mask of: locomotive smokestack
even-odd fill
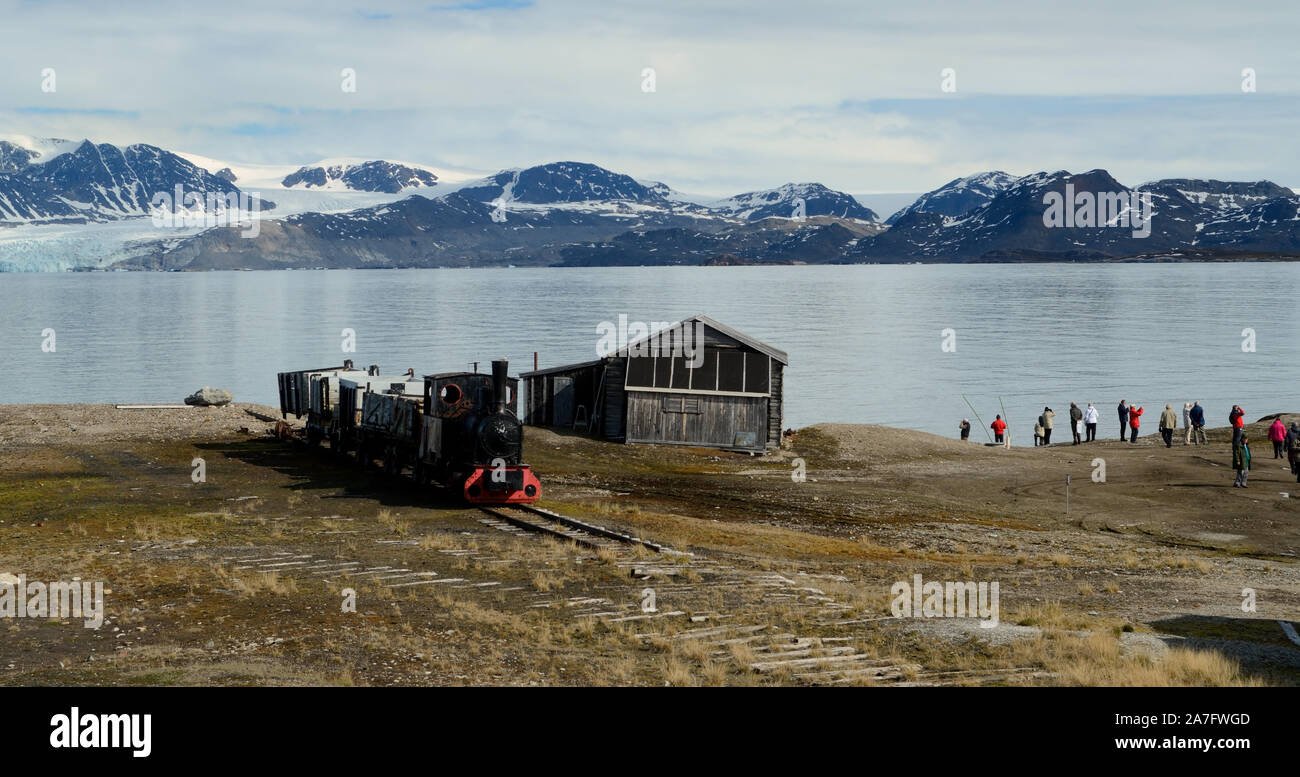
[[[493,387],[496,409],[498,413],[504,410],[506,403],[506,395],[508,364],[508,360],[503,359],[491,361],[492,369]]]

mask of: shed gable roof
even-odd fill
[[[751,349],[764,354],[788,366],[788,354],[783,351],[713,319],[705,314],[698,314],[669,325],[679,327],[699,321],[706,327]],[[655,333],[638,339],[615,351],[609,353],[600,359],[520,373],[520,377],[531,377],[593,366],[608,358],[626,356],[632,347],[653,337]]]
[[[776,348],[717,321],[703,314],[698,314],[669,325],[673,327],[679,327],[699,321],[707,327],[752,349],[763,353],[780,362],[784,365],[788,365],[788,354],[784,351]],[[628,343],[625,347],[606,356],[627,356],[629,351],[636,345],[654,337],[655,332],[647,336]]]

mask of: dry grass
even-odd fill
[[[1153,687],[1180,686],[1230,686],[1257,685],[1261,683],[1243,677],[1238,662],[1215,652],[1173,648],[1157,659],[1145,654],[1125,656],[1118,641],[1111,634],[1095,633],[1085,637],[1051,636],[1025,643],[1018,651],[1021,660],[1039,663],[1056,675],[1056,684],[1087,686],[1130,686]]]
[[[410,522],[403,520],[391,511],[387,509],[380,509],[376,515],[376,519],[379,524],[391,530],[400,537],[406,537],[410,528]]]
[[[249,574],[242,574],[236,578],[232,578],[232,584],[237,591],[247,596],[251,596],[263,593],[278,595],[287,595],[297,591],[296,582],[291,578],[283,578],[275,572],[253,572]]]
[[[1194,570],[1203,574],[1209,573],[1213,569],[1213,565],[1202,559],[1194,559],[1186,557],[1177,557],[1166,561],[1163,565],[1175,569]]]
[[[689,687],[697,685],[691,666],[674,656],[670,656],[660,661],[660,668],[665,684],[675,687]]]
[[[1079,625],[1076,616],[1072,614],[1067,614],[1059,601],[1052,600],[1041,604],[1037,604],[1024,607],[1011,614],[1008,620],[1018,625],[1036,627],[1044,629],[1061,628],[1073,628]]]
[[[730,674],[730,670],[726,662],[720,661],[711,661],[704,664],[701,670],[702,679],[705,685],[713,687],[717,687],[727,685]]]
[[[557,587],[563,581],[556,575],[547,571],[539,571],[533,575],[532,580],[533,585],[540,591],[547,592]]]
[[[737,642],[731,644],[729,648],[732,659],[737,666],[743,669],[747,669],[752,664],[758,660],[752,647],[749,642]]]

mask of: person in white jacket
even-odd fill
[[[1099,418],[1099,414],[1093,403],[1089,403],[1084,412],[1083,421],[1086,428],[1086,442],[1095,441],[1095,436]]]
[[[1191,444],[1192,440],[1192,425],[1190,415],[1192,404],[1191,402],[1185,402],[1182,414],[1185,431],[1185,445]]]

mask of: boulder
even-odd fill
[[[188,397],[184,401],[186,405],[207,406],[223,406],[233,402],[233,394],[227,390],[205,386]]]

